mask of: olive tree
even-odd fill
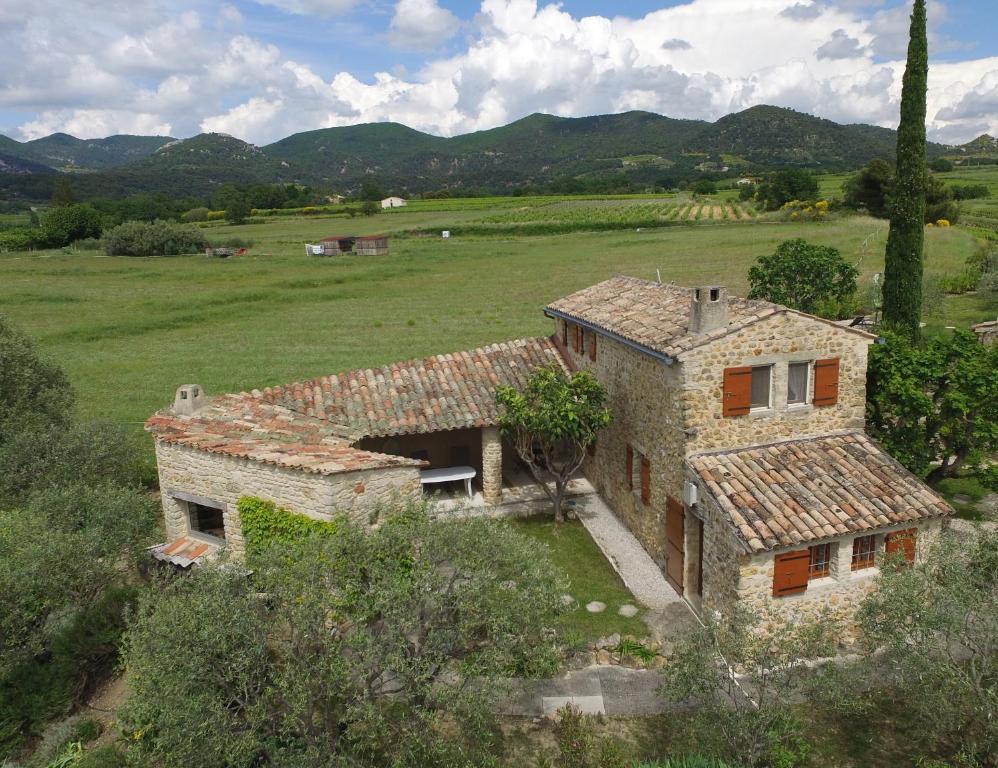
[[[991,530],[970,537],[947,535],[913,566],[901,559],[890,559],[882,565],[879,589],[864,600],[858,615],[865,644],[871,652],[876,651],[879,668],[875,678],[887,688],[893,720],[903,717],[911,738],[918,740],[923,750],[952,755],[961,754],[968,765],[984,764],[998,752],[998,551],[998,533]]]
[[[777,755],[789,758],[802,756],[809,749],[794,708],[812,688],[810,668],[804,661],[831,655],[838,626],[827,617],[795,620],[773,615],[767,616],[736,604],[720,617],[707,616],[680,639],[663,673],[662,694],[673,703],[693,707],[690,716],[682,721],[689,730],[687,736],[691,746],[742,766],[772,766]]]
[[[550,367],[534,371],[522,392],[510,386],[498,386],[496,396],[501,412],[499,423],[504,435],[510,438],[518,455],[527,465],[534,479],[553,503],[555,521],[564,521],[562,504],[570,476],[580,467],[589,447],[594,444],[600,430],[609,425],[612,419],[611,411],[606,406],[607,392],[591,373],[582,371],[569,375],[558,368]]]
[[[134,689],[120,715],[137,762],[164,766],[419,766],[488,765],[496,746],[494,704],[500,678],[549,674],[557,664],[555,625],[564,584],[540,545],[514,532],[507,524],[490,520],[432,521],[420,505],[393,509],[373,532],[343,520],[334,533],[312,536],[300,542],[275,544],[252,558],[252,575],[230,565],[207,569],[166,585],[143,600],[127,638],[125,661]]]

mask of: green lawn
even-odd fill
[[[574,520],[556,525],[548,515],[528,518],[511,520],[510,524],[520,532],[548,546],[554,563],[569,577],[570,593],[576,600],[577,606],[563,618],[563,625],[570,639],[592,641],[616,633],[642,638],[648,635],[648,629],[640,617],[643,611],[633,618],[622,617],[617,612],[620,606],[628,603],[638,605],[580,522]],[[593,600],[605,603],[607,607],[602,613],[589,613],[584,606]]]
[[[102,257],[93,252],[0,253],[0,309],[37,339],[42,349],[65,367],[78,392],[80,415],[140,425],[151,412],[169,403],[178,384],[197,381],[213,393],[243,390],[323,375],[335,371],[473,347],[505,339],[552,332],[540,309],[556,298],[618,273],[687,284],[725,282],[734,293],[745,295],[749,265],[787,238],[800,237],[836,247],[859,266],[864,282],[882,268],[887,222],[862,216],[819,223],[721,222],[655,229],[526,237],[451,238],[392,236],[390,256],[321,258],[304,255],[303,243],[341,232],[361,234],[386,231],[394,235],[416,228],[445,228],[458,220],[480,218],[482,209],[399,212],[350,220],[310,217],[274,219],[263,223],[208,228],[214,234],[255,240],[247,256],[224,260],[200,256],[148,259]],[[927,271],[929,275],[957,272],[974,247],[974,238],[961,228],[927,230]],[[995,316],[995,312],[967,297],[948,299],[938,323],[963,325]]]

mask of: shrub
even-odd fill
[[[72,204],[53,207],[49,209],[41,219],[42,229],[47,243],[52,246],[59,247],[69,244],[79,239],[100,237],[102,230],[102,221],[101,214],[90,204]]]
[[[268,765],[432,768],[489,764],[498,745],[495,709],[498,679],[549,675],[558,667],[557,643],[550,630],[563,608],[559,599],[566,586],[541,545],[500,522],[485,520],[431,522],[422,504],[398,505],[375,531],[345,520],[334,536],[310,536],[292,545],[275,545],[254,560],[252,576],[221,564],[149,592],[130,626],[124,655],[133,686],[119,714],[137,765],[249,766],[264,760]]]
[[[206,207],[197,207],[183,213],[180,218],[182,222],[186,222],[188,223],[209,221],[210,210]]]
[[[200,252],[207,246],[207,237],[197,228],[172,224],[161,220],[151,222],[127,222],[109,231],[104,237],[104,247],[107,255],[136,256],[153,256],[186,254]]]
[[[977,184],[975,185],[954,185],[952,188],[954,199],[959,200],[979,199],[990,197],[990,190],[985,184]]]
[[[45,246],[45,239],[44,234],[41,229],[20,228],[0,232],[0,252],[33,250],[33,249]]]
[[[555,730],[558,747],[558,753],[553,763],[555,768],[625,768],[628,764],[619,741],[612,736],[600,736],[595,733],[595,728],[602,718],[584,714],[570,703],[558,711],[559,718]]]

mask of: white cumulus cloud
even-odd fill
[[[200,130],[222,131],[262,145],[297,131],[390,119],[440,136],[494,127],[537,111],[573,116],[641,109],[673,116],[711,120],[765,102],[841,121],[893,126],[897,121],[908,10],[851,0],[692,0],[635,16],[575,16],[562,5],[525,0],[483,0],[474,19],[462,21],[435,0],[398,0],[382,23],[382,41],[431,52],[461,31],[461,45],[402,67],[386,45],[381,70],[365,76],[349,67],[325,73],[297,58],[286,42],[279,46],[224,4],[209,13],[202,2],[179,9],[167,0],[105,0],[98,20],[85,0],[36,0],[37,12],[13,17],[0,26],[0,109],[30,114],[17,126],[22,139],[61,129],[86,138],[122,131],[189,135]],[[929,62],[928,135],[937,140],[963,142],[982,132],[998,133],[998,57],[955,60]],[[349,0],[266,0],[292,13],[329,15],[349,8]],[[939,3],[930,3],[930,18],[946,12]]]
[[[418,50],[430,50],[452,37],[459,30],[460,22],[457,16],[441,6],[434,0],[398,0],[390,24],[390,39],[396,47]]]

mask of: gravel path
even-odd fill
[[[660,569],[633,535],[596,493],[574,499],[576,514],[607,559],[637,600],[653,611],[662,610],[677,603],[685,605],[682,599],[666,580]]]

